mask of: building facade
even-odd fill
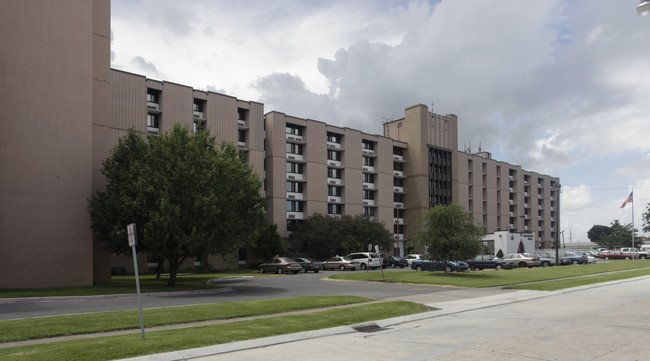
[[[110,2],[106,0],[71,0],[63,4],[7,0],[0,15],[0,60],[0,168],[0,253],[6,257],[0,264],[0,273],[15,276],[0,278],[0,289],[87,285],[110,280],[111,265],[132,269],[132,263],[104,252],[101,245],[93,242],[87,206],[88,197],[106,185],[100,167],[118,141],[131,127],[145,134],[162,134],[179,122],[193,131],[208,130],[219,142],[228,141],[237,145],[264,183],[269,222],[276,224],[282,237],[290,237],[289,226],[317,213],[333,216],[364,214],[384,223],[395,239],[393,250],[382,251],[402,256],[412,251],[416,220],[428,209],[439,204],[457,203],[473,214],[477,222],[485,225],[488,233],[503,231],[535,234],[535,248],[552,248],[559,231],[559,178],[524,170],[518,166],[495,160],[486,152],[471,154],[458,150],[458,118],[454,115],[437,115],[421,104],[407,108],[402,119],[384,123],[384,135],[370,134],[354,129],[330,125],[317,120],[297,118],[274,110],[265,114],[264,104],[110,69]],[[236,255],[200,260],[218,268],[247,267],[254,261],[244,250]],[[138,264],[147,268],[143,257]]]

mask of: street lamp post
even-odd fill
[[[556,265],[559,265],[559,240],[560,218],[560,194],[561,184],[557,184],[553,186],[552,185],[552,189],[557,190],[557,213],[556,211],[557,217],[555,235],[555,247]]]
[[[639,5],[636,8],[639,15],[640,16],[645,16],[649,14],[650,12],[650,1],[646,0],[641,0]]]

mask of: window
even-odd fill
[[[203,113],[204,111],[205,104],[205,100],[195,98],[194,101],[193,106],[193,110],[194,112]]]
[[[398,171],[403,171],[403,163],[399,163],[395,162],[393,164],[393,170]]]
[[[367,173],[363,173],[363,182],[366,183],[374,183],[374,174]]]
[[[400,193],[396,193],[392,196],[394,196],[394,202],[403,203],[404,201],[404,195]]]
[[[341,179],[342,171],[343,170],[332,168],[328,168],[328,178]]]
[[[337,204],[333,204],[329,203],[328,206],[328,214],[342,214],[342,205]]]
[[[341,197],[342,191],[342,187],[340,187],[328,186],[328,196],[337,197]]]
[[[374,150],[374,142],[369,141],[365,140],[362,140],[362,149],[369,150]]]
[[[146,96],[147,103],[155,104],[159,104],[160,100],[160,91],[155,89],[148,88],[147,91],[147,98]]]
[[[248,117],[248,111],[247,109],[239,108],[237,110],[237,120],[244,121],[246,121]]]
[[[363,215],[373,217],[375,216],[375,208],[369,207],[363,207],[362,210]]]
[[[238,142],[242,142],[245,143],[246,141],[246,131],[241,129],[239,130],[238,131]]]
[[[404,149],[402,148],[397,147],[393,147],[393,153],[394,155],[403,156],[404,153]]]
[[[365,157],[362,157],[362,164],[363,166],[374,167],[374,158],[367,157],[363,156]]]
[[[195,119],[193,123],[193,132],[196,133],[199,131],[207,129],[206,128],[206,124],[205,120],[197,119]]]
[[[159,115],[157,114],[147,114],[147,127],[155,128],[159,128]]]
[[[303,135],[303,128],[299,126],[293,124],[287,123],[285,129],[287,134],[289,134],[301,136]]]
[[[334,133],[329,133],[328,131],[327,136],[327,141],[329,142],[336,143],[340,143],[341,141],[341,135]]]
[[[301,144],[290,143],[286,143],[286,152],[289,154],[303,155],[303,149]]]
[[[303,193],[303,183],[297,182],[292,182],[288,181],[290,182],[286,182],[286,191],[289,192],[299,193]]]
[[[364,190],[363,191],[362,198],[365,200],[374,200],[374,196],[375,192],[374,191]]]
[[[287,162],[286,165],[286,169],[287,173],[303,174],[303,164],[299,163]]]
[[[333,150],[328,150],[327,153],[327,159],[330,160],[337,161],[341,161],[341,153]]]
[[[287,206],[286,210],[289,212],[303,212],[303,204],[305,203],[298,201],[288,201],[286,202]]]

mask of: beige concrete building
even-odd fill
[[[0,288],[75,286],[110,280],[111,265],[132,269],[130,261],[108,255],[92,239],[86,200],[106,183],[100,173],[101,163],[130,127],[150,135],[165,132],[178,122],[194,130],[207,129],[219,140],[237,144],[264,182],[269,222],[277,224],[281,236],[287,237],[287,226],[318,212],[332,216],[366,214],[384,223],[395,238],[393,254],[403,255],[411,251],[415,220],[432,206],[458,202],[490,231],[534,232],[538,248],[551,248],[559,229],[559,179],[524,170],[517,166],[491,159],[490,153],[469,154],[458,150],[457,116],[432,114],[423,104],[406,109],[404,118],[384,124],[384,135],[375,135],[314,120],[297,118],[273,110],[265,115],[264,104],[110,69],[110,0],[71,0],[64,2],[9,0],[3,2],[0,16],[0,206],[0,274],[13,276],[0,278]],[[230,257],[212,257],[206,261],[214,267],[245,267],[256,261],[244,251]],[[144,271],[147,262],[144,256],[138,263]]]

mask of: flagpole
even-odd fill
[[[632,248],[634,248],[634,187],[632,187],[632,193],[629,194],[632,194]]]

